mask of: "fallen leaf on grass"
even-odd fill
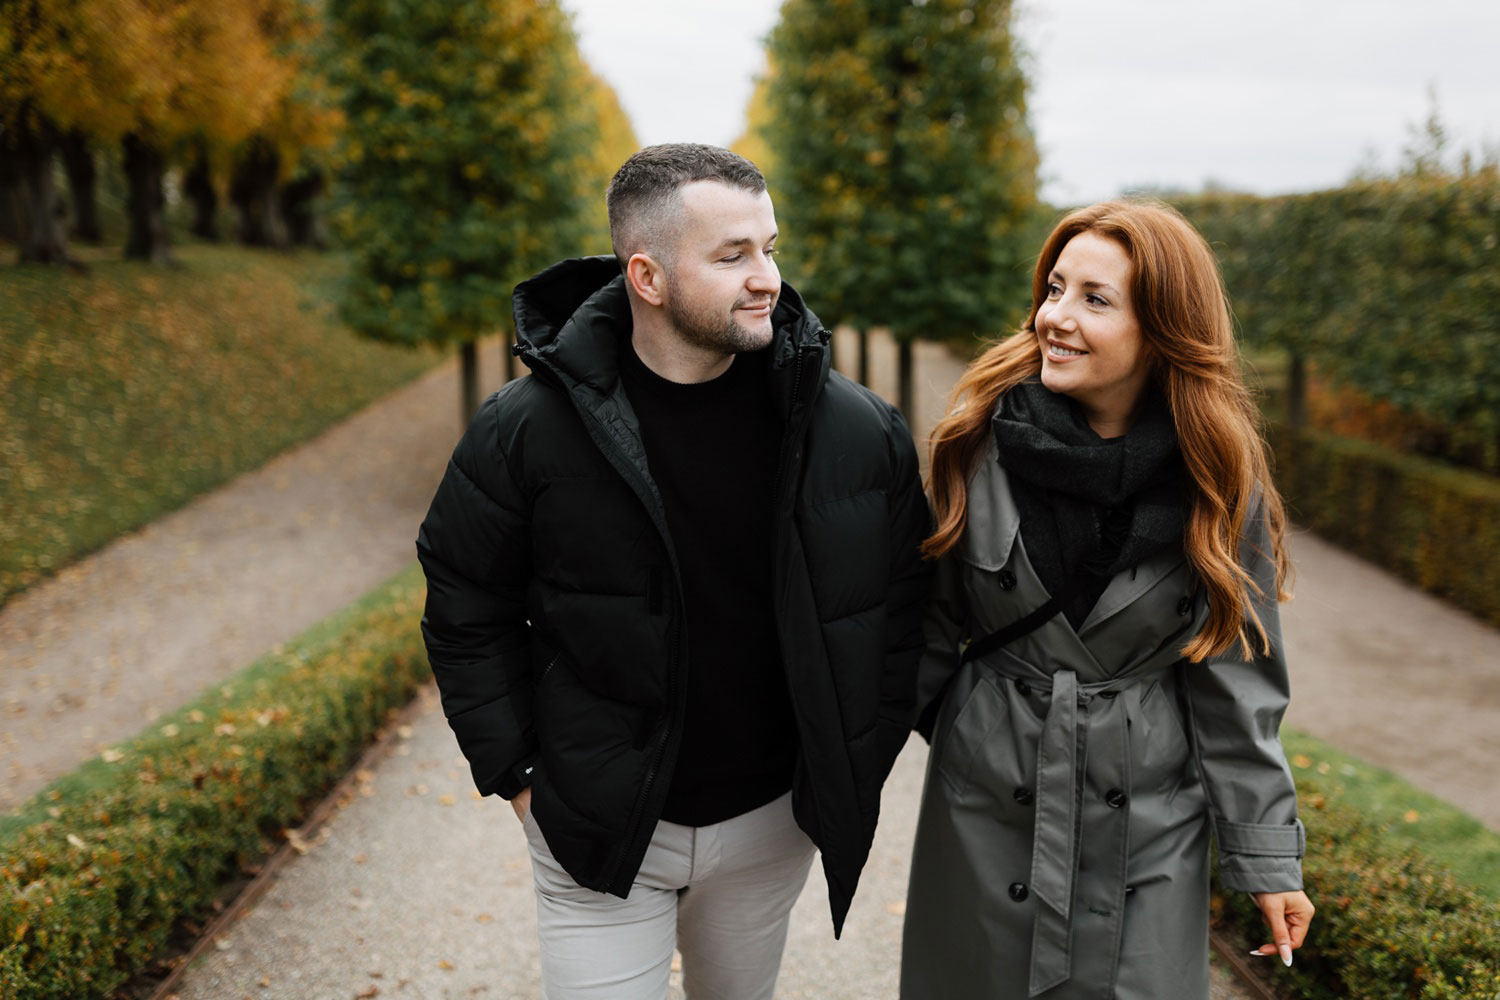
[[[104,750],[101,754],[102,760],[107,763],[114,763],[123,759],[124,755],[122,751],[114,748]]]
[[[438,963],[438,967],[447,971],[451,971],[455,968],[454,965],[446,960],[440,960]]]
[[[476,914],[475,920],[480,923],[487,924],[493,922],[493,915],[486,913]]]
[[[1414,809],[1410,809],[1405,812],[1402,819],[1408,824],[1417,823],[1420,819],[1420,813]]]
[[[69,833],[66,837],[67,842],[76,848],[81,849],[87,848],[85,842],[77,835],[73,833]]]
[[[355,1000],[369,1000],[379,995],[379,990],[378,986],[372,984],[355,994]]]
[[[1312,760],[1304,754],[1297,754],[1292,759],[1292,764],[1299,768],[1306,768],[1312,765]]]
[[[445,806],[452,806],[455,802],[454,796],[450,794],[445,794],[440,797],[439,800],[440,805]]]

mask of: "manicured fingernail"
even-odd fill
[[[1293,963],[1292,949],[1287,945],[1280,945],[1280,953],[1284,966],[1290,967]]]
[[[1268,957],[1258,948],[1250,950],[1249,954],[1259,957]]]

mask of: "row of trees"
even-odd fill
[[[509,296],[514,283],[561,256],[609,250],[603,192],[614,169],[637,148],[637,139],[614,93],[582,60],[569,20],[554,0],[451,0],[427,5],[400,0],[7,0],[0,8],[0,202],[12,202],[22,261],[71,263],[53,178],[59,154],[67,167],[75,236],[98,240],[95,153],[117,142],[126,179],[127,256],[157,261],[168,258],[162,176],[173,165],[193,210],[193,233],[214,239],[220,189],[226,188],[240,215],[243,242],[267,245],[312,241],[318,228],[308,205],[334,175],[333,224],[352,257],[340,304],[343,317],[361,334],[391,342],[459,344],[464,361],[465,414],[477,407],[476,338],[509,326]]]
[[[343,318],[361,333],[391,342],[458,344],[463,364],[463,414],[478,408],[475,344],[481,334],[510,328],[510,294],[515,284],[561,257],[610,250],[603,194],[614,170],[637,148],[637,139],[612,90],[583,63],[569,20],[553,0],[452,0],[423,6],[400,0],[329,0],[330,76],[347,118],[340,149],[342,184],[333,222],[354,259],[341,304]]]
[[[101,236],[95,193],[97,151],[117,143],[126,180],[127,257],[164,261],[168,252],[162,179],[169,163],[184,165],[183,191],[194,203],[194,231],[214,237],[219,188],[213,178],[228,175],[230,197],[240,211],[242,240],[275,245],[288,239],[281,220],[290,215],[294,236],[308,237],[301,206],[319,190],[321,161],[341,121],[315,67],[319,19],[310,0],[9,0],[0,7],[0,184],[16,206],[17,239],[23,261],[69,263],[68,235],[61,225],[52,165],[61,154],[70,188],[74,236],[96,242]],[[306,175],[300,187],[279,188],[299,169]]]
[[[735,147],[763,166],[784,224],[787,270],[809,288],[824,319],[861,330],[860,377],[867,381],[866,334],[871,327],[888,327],[900,346],[899,405],[909,416],[912,410],[911,345],[914,338],[961,339],[996,335],[1011,327],[1028,298],[1037,216],[1037,152],[1026,114],[1026,84],[1011,35],[1012,3],[1004,0],[841,0],[831,6],[819,0],[786,0],[767,47],[768,68],[751,98],[748,131]]]

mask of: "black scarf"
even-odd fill
[[[1184,472],[1173,419],[1163,396],[1151,390],[1130,430],[1121,438],[1105,440],[1093,431],[1078,406],[1064,395],[1053,393],[1033,377],[1004,393],[992,422],[1000,460],[1007,474],[1018,507],[1022,540],[1031,563],[1048,593],[1056,595],[1072,580],[1072,596],[1064,602],[1064,612],[1075,628],[1082,623],[1114,573],[1137,564],[1164,548],[1181,543],[1187,506]]]

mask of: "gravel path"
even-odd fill
[[[345,604],[411,561],[414,533],[458,431],[455,367],[450,363],[278,459],[83,561],[0,609],[0,808],[11,804]],[[523,837],[505,803],[476,800],[442,716],[429,701],[404,747],[373,770],[362,794],[327,827],[327,839],[284,871],[276,886],[189,975],[182,997],[535,997],[534,919]],[[1500,762],[1500,633],[1301,532],[1293,540],[1300,595],[1283,613],[1295,695],[1288,721],[1454,801],[1500,830],[1500,788],[1490,779]],[[907,862],[925,746],[914,741],[886,790],[884,822],[843,942],[831,941],[822,877],[815,874],[795,913],[780,995],[836,999],[892,996]],[[960,367],[941,347],[917,345],[917,434],[925,437]],[[872,381],[888,398],[894,393],[893,347],[877,340]],[[487,387],[498,385],[498,352],[492,343],[482,351]]]
[[[421,708],[392,753],[359,782],[360,793],[324,827],[310,851],[286,868],[271,889],[188,970],[175,991],[180,1000],[347,1000],[364,997],[530,1000],[540,995],[534,901],[525,835],[508,804],[493,797],[478,800],[431,688],[423,691]],[[777,996],[783,1000],[887,1000],[896,996],[907,871],[927,748],[914,736],[885,789],[882,823],[841,940],[833,940],[825,885],[817,865],[794,910]],[[1216,963],[1212,1000],[1250,1000]],[[676,974],[671,998],[682,998]]]
[[[300,446],[69,567],[0,608],[0,809],[15,805],[97,752],[124,738],[356,598],[415,559],[415,533],[459,430],[456,363],[449,362]],[[499,350],[490,342],[481,352],[481,371],[491,389],[499,384]]]

